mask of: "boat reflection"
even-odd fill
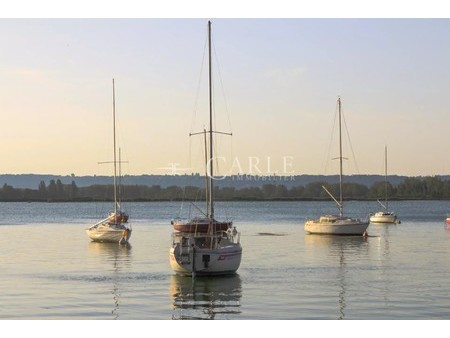
[[[392,282],[389,276],[389,272],[391,264],[390,241],[389,226],[385,226],[382,230],[381,234],[383,235],[380,237],[385,240],[383,242],[380,240],[377,245],[382,246],[382,250],[379,252],[380,272],[382,277],[383,285],[383,296],[384,304],[385,308],[388,308],[390,301],[391,292],[392,288],[391,284]]]
[[[336,278],[339,286],[338,299],[338,315],[337,319],[345,319],[345,318],[347,283],[346,277],[347,273],[347,258],[351,256],[355,256],[355,253],[364,250],[365,246],[367,243],[367,237],[361,236],[351,236],[315,235],[305,235],[305,246],[310,251],[319,245],[328,248],[325,252],[328,257],[335,257],[339,263],[337,266],[337,271]]]
[[[119,317],[121,278],[121,272],[126,266],[130,265],[131,245],[127,243],[123,245],[119,245],[116,243],[111,243],[89,242],[88,246],[89,252],[94,254],[104,260],[103,264],[107,267],[112,266],[111,274],[110,278],[112,282],[112,288],[107,290],[113,295],[113,308],[111,312],[112,316],[112,319],[118,319]]]
[[[240,307],[241,291],[241,277],[237,274],[218,277],[198,277],[194,279],[186,276],[172,275],[170,279],[170,294],[173,306],[173,311],[172,319],[235,319],[241,312]]]

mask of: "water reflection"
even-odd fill
[[[198,277],[193,280],[191,277],[186,277],[175,275],[170,276],[170,294],[173,305],[173,312],[172,319],[233,319],[241,313],[240,307],[241,291],[241,277],[236,273],[235,275],[216,277]]]
[[[386,308],[388,308],[390,303],[391,289],[392,280],[390,276],[392,260],[390,246],[391,237],[390,236],[391,227],[393,227],[395,233],[396,224],[376,224],[376,229],[380,235],[379,240],[374,242],[374,250],[377,266],[380,276],[379,280],[380,286],[379,286],[383,296],[384,306]]]
[[[129,243],[123,245],[119,245],[115,243],[106,243],[90,242],[88,246],[89,251],[95,254],[99,257],[105,259],[106,268],[112,267],[111,271],[112,275],[111,274],[112,288],[109,290],[113,297],[113,308],[111,312],[113,319],[118,319],[119,315],[120,299],[120,288],[121,284],[120,281],[121,271],[125,267],[130,264],[131,246]]]
[[[343,236],[321,235],[311,235],[307,234],[305,237],[305,243],[309,250],[314,250],[314,248],[318,246],[326,248],[326,253],[328,257],[335,258],[338,263],[336,278],[339,286],[338,299],[338,319],[345,319],[345,318],[347,283],[346,279],[348,270],[347,265],[347,259],[356,254],[364,248],[367,243],[367,238],[360,236]]]
[[[446,233],[450,233],[450,224],[445,223],[444,225],[444,229],[448,232]]]

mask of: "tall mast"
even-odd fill
[[[118,202],[117,202],[119,210],[120,210],[121,200],[123,192],[122,189],[122,180],[121,163],[122,163],[121,158],[121,149],[119,146],[118,153],[118,163],[119,167],[118,174],[118,183],[117,196]]]
[[[340,199],[339,204],[340,216],[343,216],[343,185],[342,181],[343,171],[343,167],[342,146],[341,125],[341,101],[340,97],[338,97],[338,101],[339,119],[339,148],[340,154],[339,158],[340,164]]]
[[[208,21],[208,32],[209,62],[209,102],[210,124],[210,154],[209,163],[210,167],[209,184],[209,205],[210,209],[208,213],[211,220],[214,218],[213,190],[213,178],[212,180],[213,174],[213,132],[212,109],[212,69],[211,46],[211,21]]]
[[[205,195],[206,205],[207,217],[209,214],[209,186],[208,167],[208,160],[207,141],[207,132],[205,128],[204,131],[204,141],[205,161]]]
[[[115,117],[115,92],[114,79],[112,79],[113,87],[113,135],[114,161],[114,205],[115,217],[117,217],[117,184],[116,180],[117,172],[117,167],[116,162],[117,164],[116,155],[116,138]]]
[[[388,204],[387,191],[388,187],[387,176],[387,147],[385,144],[385,200],[386,212],[388,209]]]

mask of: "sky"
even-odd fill
[[[450,20],[441,15],[413,12],[411,18],[399,16],[397,9],[386,15],[372,17],[363,11],[349,16],[342,12],[335,16],[327,10],[322,17],[312,10],[312,17],[267,11],[257,18],[246,15],[250,8],[245,6],[241,16],[232,17],[227,10],[181,14],[180,9],[171,16],[169,9],[162,9],[161,18],[145,12],[115,12],[101,16],[98,8],[92,12],[75,12],[72,17],[65,12],[31,14],[14,8],[10,17],[0,17],[0,116],[2,121],[0,174],[17,174],[23,173],[93,175],[112,174],[112,167],[97,162],[113,160],[112,78],[115,83],[117,145],[121,148],[122,171],[131,175],[203,172],[203,137],[188,134],[208,129],[207,46],[207,20],[212,20],[214,99],[214,124],[217,131],[230,132],[234,136],[216,135],[217,164],[222,175],[241,173],[265,175],[337,174],[338,141],[335,118],[337,97],[341,97],[346,129],[343,135],[346,174],[384,174],[384,146],[388,148],[388,174],[415,176],[450,174],[450,140],[445,128],[450,124]]]

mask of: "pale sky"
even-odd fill
[[[450,138],[446,129],[450,122],[450,19],[302,19],[216,18],[212,17],[216,130],[234,133],[232,137],[219,136],[217,156],[226,156],[220,163],[223,174],[241,172],[260,170],[260,174],[277,171],[283,173],[283,161],[287,161],[289,174],[336,174],[336,163],[326,166],[327,157],[337,157],[337,144],[328,152],[338,96],[340,96],[353,151],[345,146],[343,155],[350,158],[344,169],[348,174],[384,174],[384,145],[389,149],[388,174],[425,175],[450,174]],[[131,175],[169,173],[172,164],[204,173],[198,163],[203,155],[202,136],[189,139],[189,133],[203,130],[207,123],[207,64],[204,58],[208,18],[180,19],[85,19],[17,19],[1,18],[0,23],[0,115],[2,123],[0,150],[0,174],[30,173],[92,175],[112,173],[110,166],[99,166],[96,162],[112,160],[112,78],[115,79],[118,141],[125,163],[124,172]]]

